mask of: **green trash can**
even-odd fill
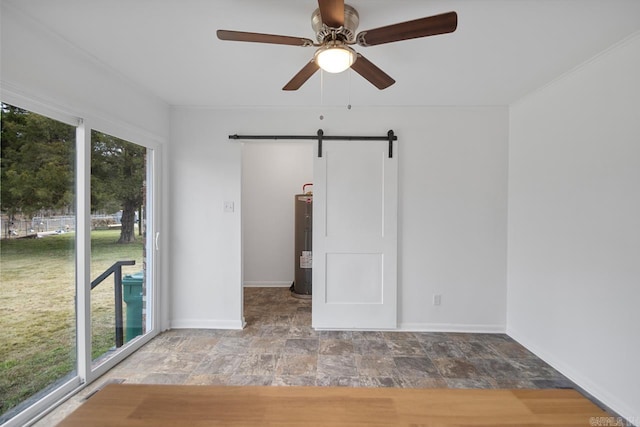
[[[125,343],[138,336],[143,333],[142,326],[143,288],[144,274],[142,271],[130,275],[126,275],[122,278],[123,292],[123,299],[126,305]]]

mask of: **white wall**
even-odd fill
[[[171,327],[176,328],[242,328],[241,310],[242,282],[241,247],[241,145],[226,139],[224,118],[208,110],[175,108],[171,119],[172,139],[172,152],[170,160],[170,192],[172,201],[169,215],[170,227],[169,245],[171,264]],[[224,202],[233,202],[234,212],[224,212]]]
[[[400,158],[400,203],[399,242],[400,324],[402,328],[422,330],[504,331],[506,319],[506,267],[507,149],[508,133],[506,108],[430,108],[395,113],[391,120],[398,123]],[[442,294],[442,306],[432,306],[433,294]]]
[[[154,95],[144,91],[108,68],[106,64],[98,62],[89,54],[80,50],[69,43],[3,2],[0,16],[1,22],[1,45],[0,78],[5,102],[10,102],[14,94],[28,97],[32,102],[31,106],[39,103],[50,109],[54,109],[92,121],[93,126],[117,136],[134,141],[143,139],[159,142],[166,140],[169,134],[169,106]]]
[[[528,96],[512,107],[510,113],[508,287],[508,333],[611,407],[624,415],[637,419],[640,414],[640,368],[637,361],[640,350],[640,133],[640,36],[636,36],[548,86]]]
[[[355,106],[349,111],[345,108],[323,108],[324,120],[319,119],[320,112],[313,109],[217,109],[175,108],[172,117],[171,193],[172,295],[172,326],[177,327],[219,327],[240,325],[242,271],[241,248],[241,143],[227,139],[229,134],[315,134],[319,127],[327,134],[385,135],[390,128],[397,133],[400,168],[399,281],[399,324],[402,329],[426,330],[504,331],[505,327],[506,305],[506,197],[508,114],[505,108],[368,108]],[[231,214],[222,212],[224,200],[235,201],[236,211]],[[433,307],[433,293],[443,294],[441,307]],[[184,226],[187,222],[203,226],[198,230]]]
[[[303,184],[313,182],[313,144],[309,141],[290,141],[286,142],[261,140],[242,144],[242,205],[243,251],[244,255],[243,274],[245,286],[290,286],[294,279],[294,194],[301,194]]]

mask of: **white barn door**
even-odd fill
[[[324,141],[322,157],[315,156],[314,164],[313,249],[313,277],[312,322],[314,329],[392,329],[397,327],[397,180],[398,172],[397,149],[394,145],[393,157],[389,158],[389,141]]]

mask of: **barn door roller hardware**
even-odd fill
[[[334,136],[324,135],[323,129],[319,129],[316,135],[237,135],[239,134],[229,135],[229,139],[238,140],[240,139],[245,140],[318,140],[318,157],[322,157],[322,145],[323,141],[335,140],[348,141],[389,141],[389,152],[388,157],[393,158],[393,141],[397,141],[397,137],[392,130],[388,131],[386,136]]]

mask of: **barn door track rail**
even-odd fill
[[[397,141],[397,137],[392,130],[388,131],[386,136],[338,136],[324,135],[323,129],[319,129],[316,135],[237,135],[239,134],[229,135],[229,139],[238,140],[318,140],[318,157],[322,157],[322,145],[323,141],[335,140],[346,141],[389,141],[389,152],[388,157],[393,158],[393,141]]]

